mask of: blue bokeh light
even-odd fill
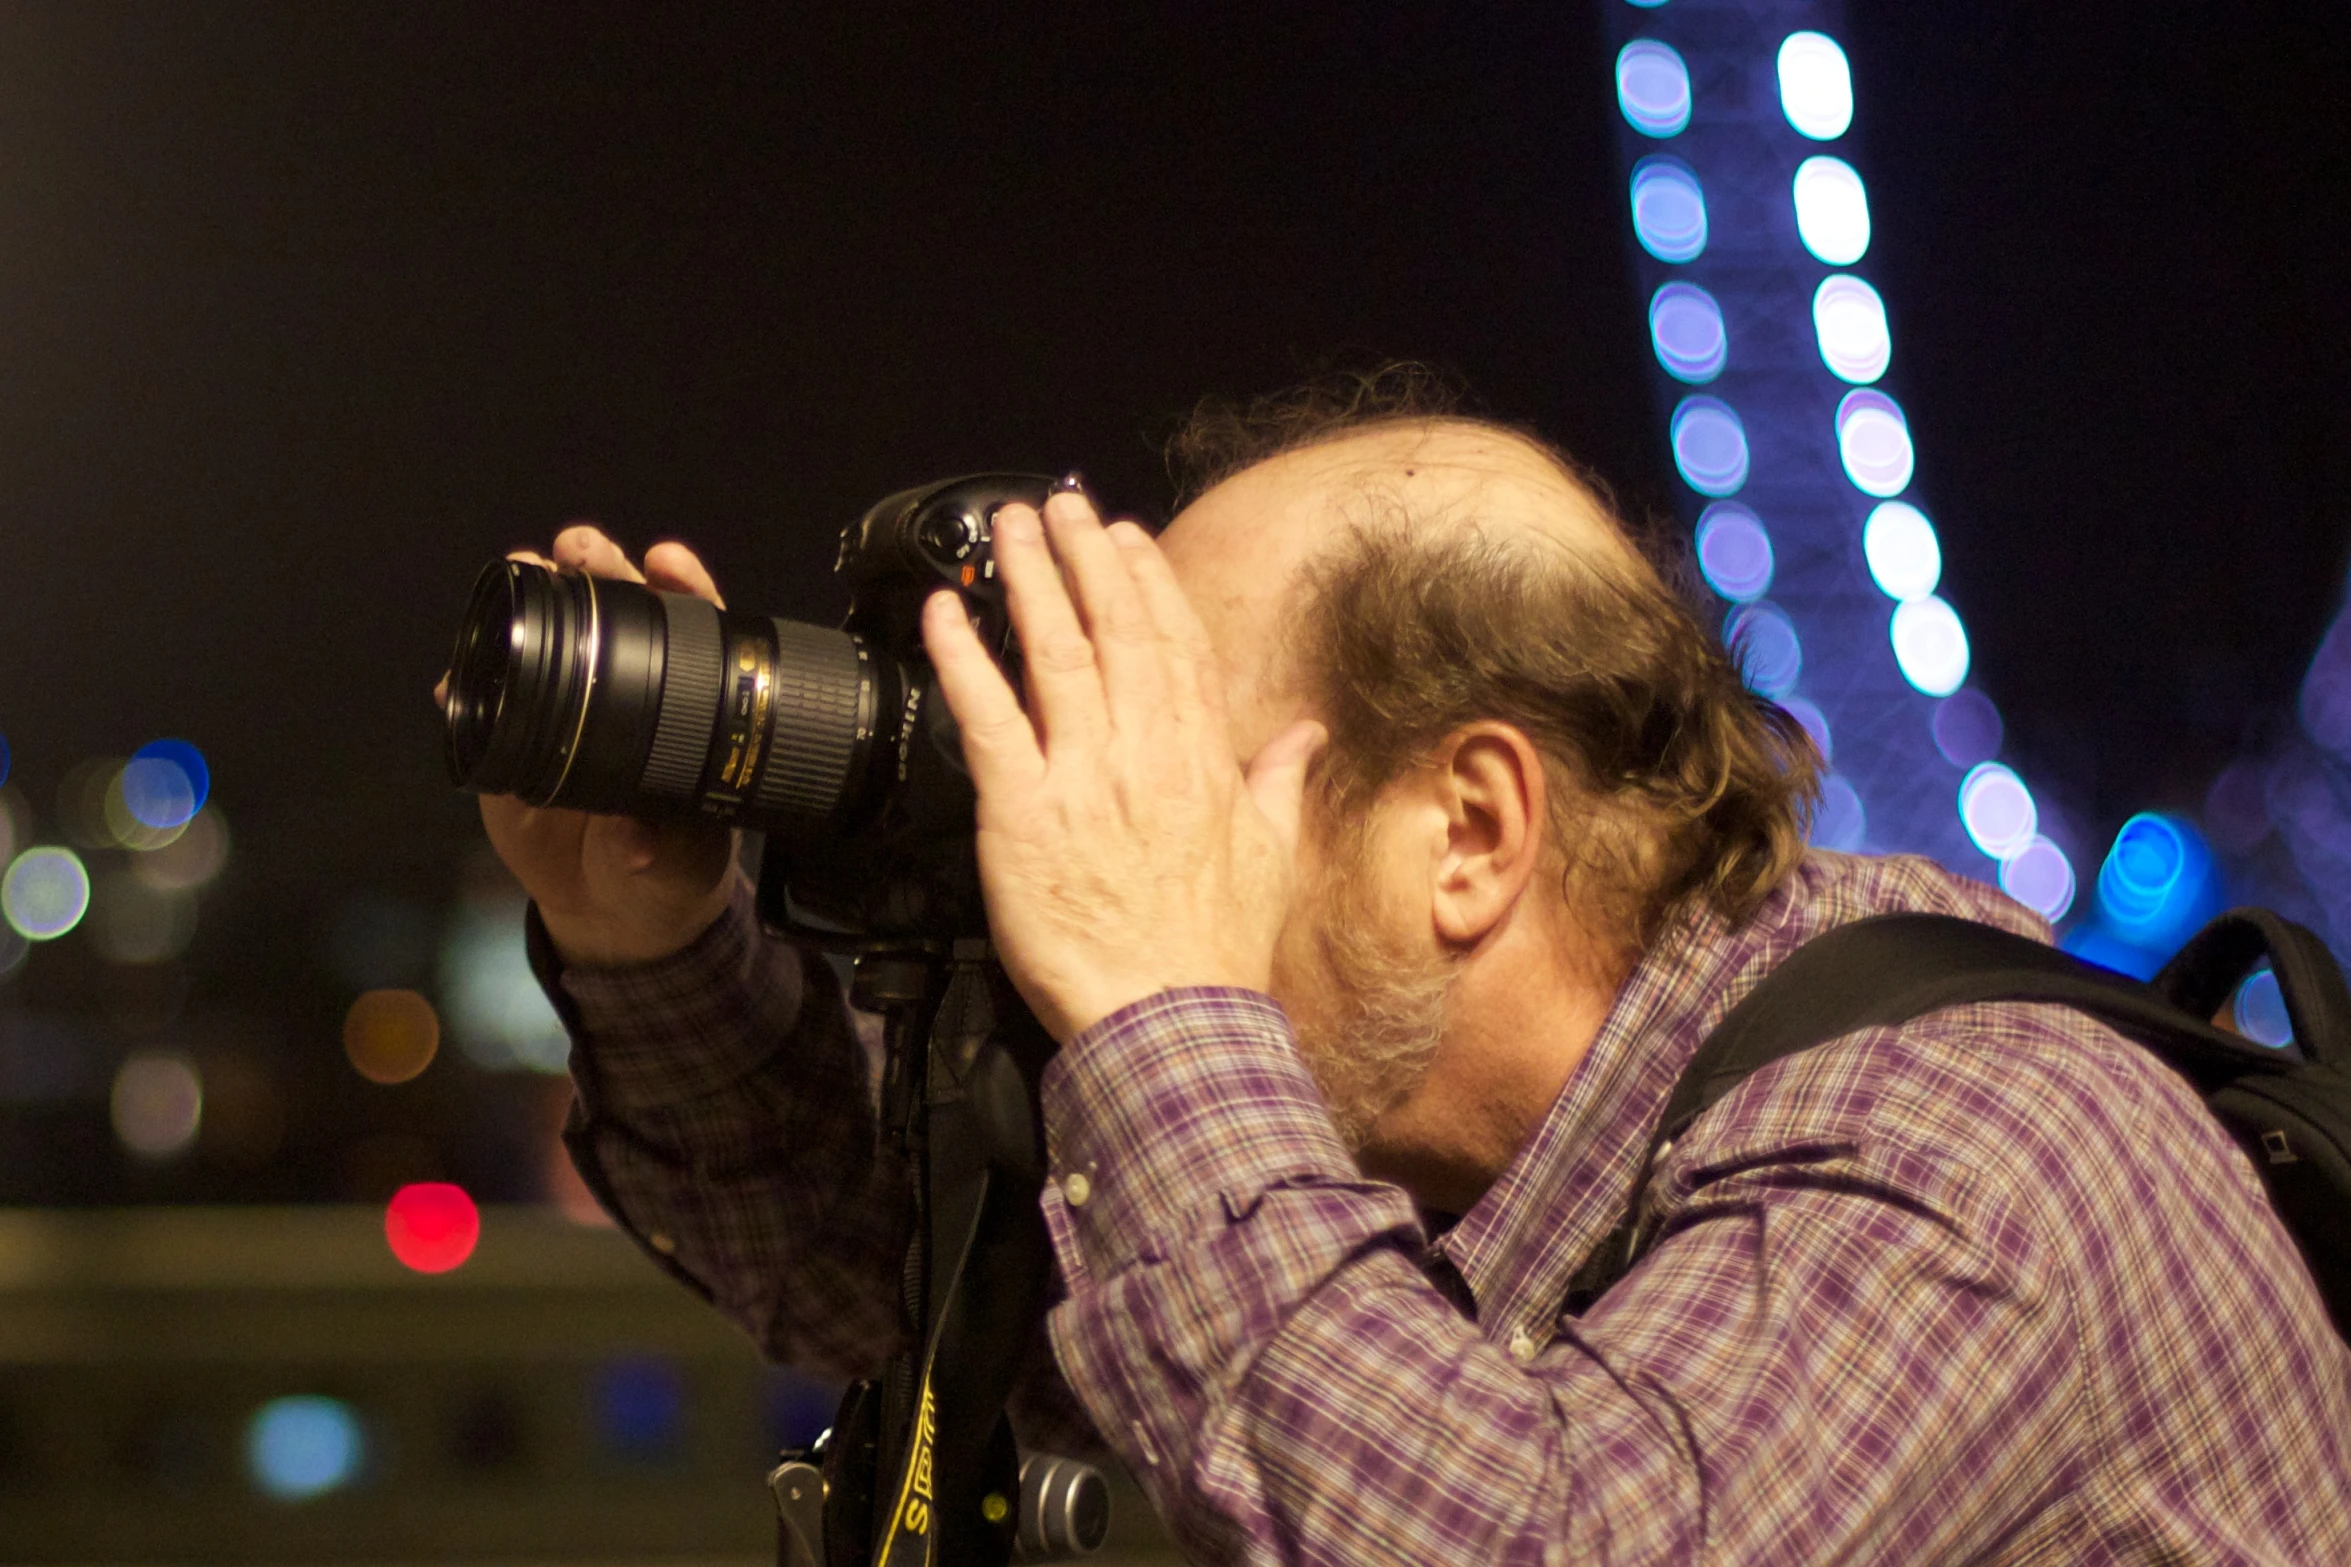
[[[5,785],[9,774],[11,761],[11,753],[5,735],[0,735],[0,785]]]
[[[1858,173],[1840,158],[1817,156],[1804,160],[1794,176],[1792,191],[1800,239],[1817,260],[1832,266],[1851,266],[1867,252],[1871,236],[1871,224],[1865,188]]]
[[[2351,758],[2351,613],[2339,617],[2322,641],[2307,671],[2299,694],[2298,711],[2303,730],[2316,745],[2339,756]]]
[[[1822,282],[1814,294],[1813,317],[1817,344],[1824,364],[1842,380],[1856,385],[1876,382],[1890,366],[1891,345],[1890,331],[1882,298],[1867,282],[1847,274],[1833,274]]]
[[[201,752],[187,741],[168,739],[151,742],[135,752],[121,775],[121,791],[125,805],[138,822],[154,830],[183,827],[207,802],[210,784],[209,768]]]
[[[1736,502],[1714,502],[1702,511],[1695,534],[1697,559],[1702,576],[1716,593],[1736,603],[1752,602],[1769,590],[1774,575],[1775,559],[1768,531],[1752,511]]]
[[[1810,737],[1824,762],[1833,762],[1833,733],[1826,717],[1817,705],[1801,698],[1786,697],[1779,699],[1779,705],[1793,717]]]
[[[2071,907],[2077,892],[2076,876],[2070,860],[2059,846],[2046,837],[2036,835],[2016,852],[2002,861],[1998,880],[2003,891],[2052,922],[2062,919]]]
[[[1843,135],[1850,126],[1854,107],[1850,69],[1845,53],[1834,40],[1816,31],[1799,31],[1785,39],[1776,54],[1777,79],[1783,111],[1791,126],[1808,139],[1825,142]]]
[[[1655,354],[1664,370],[1686,384],[1705,384],[1720,374],[1727,362],[1727,335],[1721,309],[1712,295],[1695,285],[1677,282],[1664,285],[1654,294],[1649,313],[1649,325]]]
[[[1676,264],[1690,262],[1703,253],[1708,237],[1708,217],[1702,187],[1693,171],[1678,159],[1660,155],[1642,159],[1633,170],[1630,187],[1632,214],[1636,235],[1643,247],[1660,261]]]
[[[1907,488],[1914,474],[1915,456],[1905,416],[1899,404],[1881,392],[1866,389],[1850,392],[1840,402],[1835,419],[1841,461],[1851,482],[1866,494],[1882,499],[1895,497]]]
[[[2271,968],[2263,967],[2248,976],[2238,989],[2232,1003],[2232,1014],[2238,1031],[2248,1038],[2268,1047],[2282,1049],[2294,1044],[2294,1035],[2279,981]]]
[[[1963,780],[1957,797],[1961,820],[1972,841],[1988,856],[2001,861],[2021,852],[2034,841],[2039,829],[2037,807],[2028,788],[2013,770],[1997,762],[1983,762],[1972,768]]]
[[[1942,561],[1938,538],[1930,521],[1915,507],[1897,500],[1877,504],[1864,524],[1863,541],[1865,560],[1878,589],[1899,602],[1930,596],[1939,584]]]
[[[256,1412],[246,1431],[247,1472],[257,1488],[279,1501],[299,1501],[342,1487],[357,1476],[365,1456],[364,1434],[355,1413],[343,1401],[319,1396],[292,1396],[273,1400]]]
[[[1684,398],[1670,421],[1670,441],[1676,465],[1691,488],[1706,496],[1717,497],[1732,495],[1744,485],[1749,471],[1749,450],[1742,422],[1734,410],[1718,399],[1700,394]]]
[[[1810,839],[1815,846],[1836,851],[1853,852],[1861,849],[1866,833],[1866,813],[1858,794],[1844,778],[1832,775],[1824,783],[1813,821]]]
[[[1666,43],[1641,38],[1627,44],[1619,54],[1615,70],[1619,105],[1628,123],[1643,134],[1657,139],[1678,134],[1688,125],[1693,105],[1689,72],[1681,55]]]
[[[2096,880],[2100,921],[2122,940],[2144,950],[2161,952],[2177,946],[2218,902],[2213,860],[2201,834],[2184,819],[2144,812],[2129,819],[2120,830]]]
[[[1750,689],[1775,701],[1793,689],[1802,670],[1802,647],[1798,633],[1786,614],[1771,604],[1758,603],[1735,610],[1725,624],[1725,642],[1734,652]]]
[[[680,1455],[684,1447],[686,1387],[681,1370],[670,1360],[651,1356],[629,1356],[609,1361],[598,1370],[595,1387],[598,1432],[605,1451],[613,1457],[636,1463],[660,1462]]]
[[[1931,720],[1931,734],[1938,749],[1947,761],[1965,769],[1997,756],[2004,739],[2004,725],[1996,706],[1981,692],[1972,688],[1958,691],[1939,702]]]
[[[1899,669],[1908,684],[1930,696],[1947,697],[1964,684],[1970,663],[1969,643],[1956,611],[1937,596],[1897,604],[1891,619],[1889,633]]]

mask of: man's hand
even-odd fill
[[[1004,507],[994,523],[997,559],[1026,663],[1030,703],[1026,712],[948,591],[926,604],[923,631],[978,791],[978,856],[998,957],[1041,1023],[1062,1043],[1124,1006],[1171,986],[1222,985],[1264,990],[1291,892],[1305,770],[1325,739],[1321,725],[1304,720],[1275,737],[1244,771],[1232,748],[1218,663],[1203,628],[1151,538],[1131,522],[1105,529],[1081,495],[1055,494],[1040,520],[1029,507]]]
[[[512,796],[482,795],[480,808],[489,839],[535,903],[555,946],[569,963],[601,966],[653,961],[683,949],[716,921],[731,896],[736,850],[733,832],[718,824],[692,819],[653,824],[628,818],[532,807]],[[680,543],[658,544],[647,553],[642,574],[616,544],[591,525],[577,524],[557,535],[551,559],[521,550],[509,558],[568,567],[698,596],[723,607],[714,581],[695,555]],[[446,682],[436,696],[445,702]]]

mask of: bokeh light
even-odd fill
[[[1713,296],[1695,285],[1676,282],[1659,287],[1651,303],[1649,321],[1654,350],[1661,366],[1677,379],[1689,384],[1704,384],[1719,375],[1727,362],[1727,335],[1721,311]]]
[[[224,869],[230,853],[229,831],[218,806],[209,806],[196,814],[172,840],[137,855],[131,862],[131,874],[144,885],[162,891],[194,890],[210,884]]]
[[[2339,617],[2324,638],[2307,671],[2299,694],[2298,711],[2303,730],[2316,745],[2339,756],[2351,759],[2351,613]]]
[[[2294,1034],[2280,984],[2274,971],[2266,966],[2256,970],[2239,986],[2231,1006],[2236,1029],[2246,1037],[2266,1046],[2282,1049],[2294,1044]]]
[[[69,849],[53,846],[31,847],[16,857],[0,880],[0,915],[20,935],[35,942],[62,937],[80,922],[90,903],[90,879],[81,859]]]
[[[1805,159],[1795,174],[1792,191],[1799,235],[1806,248],[1822,263],[1834,266],[1850,266],[1866,254],[1872,233],[1865,188],[1858,174],[1843,160],[1824,155]]]
[[[2077,890],[2076,876],[2070,861],[2061,848],[2048,838],[2036,835],[2015,853],[2003,860],[1999,874],[2000,888],[2010,896],[2052,922],[2062,919],[2072,906]]]
[[[1982,762],[1970,770],[1963,780],[1957,797],[1961,820],[1972,841],[1989,857],[2004,860],[2024,850],[2035,839],[2039,824],[2036,804],[2028,788],[2013,770],[1997,762]]]
[[[12,755],[9,745],[4,734],[0,734],[0,785],[5,785],[10,772]]]
[[[420,1182],[404,1186],[394,1194],[386,1208],[385,1233],[392,1252],[402,1264],[418,1272],[438,1274],[457,1268],[472,1255],[480,1234],[480,1217],[475,1203],[461,1187],[447,1182]]]
[[[122,838],[109,814],[109,797],[114,794],[126,761],[121,758],[88,758],[70,767],[59,781],[55,798],[57,829],[71,846],[84,850],[121,848]],[[117,803],[115,809],[122,820],[128,821],[127,806]]]
[[[2128,820],[2119,832],[2096,881],[2100,920],[2124,941],[2151,952],[2175,947],[2217,902],[2212,859],[2200,832],[2185,821],[2166,815],[2145,812]]]
[[[1817,343],[1823,361],[1837,377],[1855,385],[1878,381],[1889,367],[1891,350],[1890,331],[1882,298],[1868,283],[1847,274],[1834,274],[1822,281],[1813,298],[1813,316]]]
[[[1684,398],[1672,417],[1669,437],[1677,467],[1691,488],[1705,495],[1717,497],[1733,494],[1745,484],[1749,465],[1749,451],[1743,425],[1733,408],[1711,396],[1697,395]]]
[[[1901,674],[1913,687],[1930,696],[1948,696],[1965,683],[1970,659],[1967,636],[1956,612],[1938,596],[1898,603],[1890,621],[1890,638]]]
[[[1938,703],[1931,721],[1932,738],[1941,754],[1953,764],[1966,769],[1998,755],[2004,740],[2004,725],[1996,706],[1981,692],[1972,688],[1958,691]]]
[[[1785,39],[1777,52],[1777,77],[1782,108],[1790,125],[1809,140],[1828,141],[1843,135],[1850,126],[1854,107],[1850,69],[1845,53],[1834,40],[1816,31],[1799,31]]]
[[[1734,602],[1751,602],[1767,592],[1773,580],[1775,561],[1769,534],[1753,511],[1735,502],[1716,502],[1704,508],[1695,531],[1696,553],[1702,576],[1716,593]]]
[[[94,885],[89,916],[89,936],[103,958],[120,965],[143,965],[165,962],[185,954],[197,930],[197,901],[192,891],[155,888],[125,868],[103,874]]]
[[[1811,739],[1824,762],[1833,762],[1833,735],[1827,717],[1816,704],[1800,698],[1782,697],[1778,704],[1795,719]]]
[[[1832,775],[1824,782],[1812,825],[1811,842],[1821,848],[1842,852],[1855,852],[1862,848],[1866,832],[1866,813],[1858,795],[1849,782],[1840,776]]]
[[[597,1372],[595,1390],[598,1432],[605,1453],[631,1463],[657,1463],[677,1457],[685,1437],[686,1384],[680,1369],[671,1361],[655,1356],[629,1356],[606,1362]]]
[[[1914,452],[1904,413],[1892,398],[1870,389],[1849,393],[1840,401],[1835,420],[1841,460],[1851,482],[1866,494],[1888,499],[1901,493],[1910,483],[1914,470]]]
[[[2215,778],[2205,797],[2202,818],[2211,839],[2221,849],[2246,854],[2260,844],[2273,830],[2266,803],[2263,770],[2258,762],[2247,759],[2233,763]]]
[[[29,820],[20,824],[20,814],[16,792],[0,785],[0,870],[12,863],[21,840],[29,835]]]
[[[141,1053],[127,1057],[115,1074],[110,1095],[111,1122],[117,1138],[131,1153],[148,1160],[166,1159],[183,1152],[193,1143],[202,1121],[203,1085],[195,1064],[183,1056],[167,1053]]]
[[[116,786],[133,819],[153,829],[174,829],[184,826],[203,805],[209,789],[209,770],[197,749],[183,741],[162,740],[140,748],[125,765]]]
[[[369,991],[356,998],[347,1012],[342,1033],[347,1058],[359,1074],[373,1083],[392,1085],[410,1081],[425,1071],[436,1055],[439,1042],[439,1019],[429,1000],[414,990],[382,989]]]
[[[1735,610],[1725,624],[1725,640],[1737,659],[1748,686],[1759,694],[1775,700],[1787,694],[1797,682],[1802,668],[1801,642],[1793,623],[1777,606],[1758,603]]]
[[[1621,110],[1629,123],[1644,135],[1656,138],[1672,137],[1686,127],[1691,116],[1692,97],[1689,73],[1681,55],[1667,44],[1643,38],[1627,44],[1618,56],[1616,68],[1617,92]]]
[[[1863,538],[1865,559],[1874,581],[1882,592],[1899,601],[1920,599],[1932,594],[1939,584],[1942,561],[1937,535],[1930,521],[1916,508],[1904,502],[1888,501],[1875,506],[1865,524]]]
[[[1631,205],[1636,238],[1658,260],[1674,264],[1690,262],[1703,253],[1709,232],[1704,195],[1696,175],[1680,160],[1664,156],[1650,156],[1636,165],[1631,177]]]
[[[345,1486],[358,1476],[365,1458],[365,1437],[355,1412],[340,1400],[318,1396],[297,1396],[274,1399],[256,1412],[247,1429],[246,1465],[253,1484],[267,1496],[282,1501],[301,1501]]]

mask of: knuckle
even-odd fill
[[[1031,660],[1049,673],[1065,674],[1086,671],[1095,665],[1095,653],[1092,645],[1084,636],[1073,634],[1058,634],[1043,639],[1030,651]]]

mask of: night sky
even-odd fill
[[[1165,508],[1156,437],[1200,394],[1262,391],[1324,365],[1423,356],[1596,466],[1636,512],[1675,511],[1622,201],[1600,5],[1025,6],[1016,22],[965,5],[751,6],[88,3],[0,4],[0,724],[37,818],[74,762],[177,734],[205,748],[237,849],[170,993],[133,1024],[113,1004],[128,981],[67,938],[0,984],[0,1021],[90,1059],[97,1092],[0,1109],[0,1199],[368,1195],[338,1150],[364,1135],[421,1139],[453,1173],[523,1192],[537,1085],[443,1068],[399,1091],[359,1083],[336,1047],[354,905],[435,928],[479,832],[442,774],[430,693],[474,569],[581,516],[632,545],[681,536],[703,548],[736,606],[829,620],[835,531],[884,491],[971,468],[1083,469],[1115,504]],[[2351,521],[2339,482],[2350,453],[2351,29],[2313,4],[1850,5],[1858,109],[1850,154],[1868,179],[1900,377],[1957,604],[2020,761],[2111,827],[2133,809],[2194,803],[2216,770],[2280,713],[2342,591]],[[285,1129],[270,1160],[120,1174],[105,1133],[103,1075],[142,1032],[228,1051],[273,1083]]]

